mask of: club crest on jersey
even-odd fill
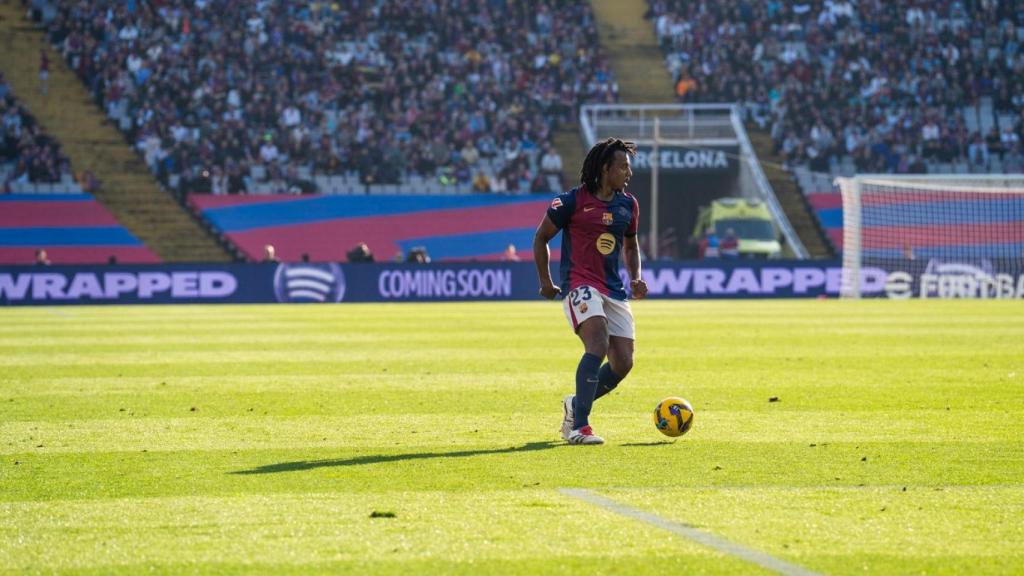
[[[610,212],[604,212],[602,215],[602,221],[603,225],[611,225],[613,222],[613,214]]]
[[[563,204],[561,199],[556,197],[551,203],[551,207],[552,209],[556,209],[562,206]]]
[[[579,309],[580,313],[586,313],[588,310],[588,305],[584,302],[580,304]]]

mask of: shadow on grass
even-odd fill
[[[644,447],[657,446],[670,445],[674,444],[677,440],[666,440],[664,441],[651,442],[635,443],[626,443],[620,445],[623,447]]]
[[[467,457],[494,454],[502,454],[533,451],[549,449],[565,444],[561,442],[548,441],[546,442],[535,442],[507,448],[467,450],[447,452],[431,452],[384,455],[372,455],[343,459],[301,461],[285,462],[261,466],[252,469],[230,472],[230,474],[243,475],[262,474],[308,470],[327,467],[357,466],[361,465],[441,458]]]

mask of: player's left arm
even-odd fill
[[[641,266],[640,249],[638,241],[638,237],[635,235],[628,235],[623,237],[623,255],[625,264],[630,280],[630,287],[633,298],[638,299],[642,299],[647,295],[648,289],[646,284],[641,275]]]
[[[626,194],[632,200],[633,206],[632,217],[623,238],[623,257],[630,281],[630,289],[633,299],[643,299],[648,294],[648,288],[641,274],[641,266],[640,249],[637,235],[639,224],[639,206],[636,197]]]

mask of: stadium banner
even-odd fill
[[[0,305],[227,303],[280,303],[395,302],[538,300],[536,272],[532,262],[488,262],[442,263],[424,264],[381,264],[293,263],[240,264],[163,264],[67,266],[0,266]],[[838,296],[843,274],[840,261],[697,261],[646,264],[643,271],[651,299],[793,298]],[[1019,262],[986,261],[972,264],[928,261],[912,262],[900,271],[866,267],[860,271],[864,296],[896,298],[921,297],[998,298],[1024,298],[1024,275]]]
[[[638,147],[637,152],[632,161],[632,168],[634,172],[650,172],[651,164],[656,161],[660,171],[665,172],[693,174],[700,173],[721,173],[736,174],[739,170],[739,146],[718,146],[696,147],[664,146],[659,147],[656,158],[652,147],[644,145]]]
[[[864,297],[881,296],[896,299],[919,298],[994,299],[1024,299],[1024,258],[975,258],[963,257],[958,259],[942,258],[930,258],[895,260],[886,259],[873,262],[871,258],[865,258],[864,266],[875,266],[872,270],[885,270],[886,283],[883,292],[863,293]]]

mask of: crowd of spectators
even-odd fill
[[[923,173],[953,170],[979,172],[1024,172],[1022,117],[1024,110],[1024,3],[993,0],[810,0],[753,2],[748,0],[651,0],[649,13],[675,82],[677,97],[684,102],[741,102],[762,128],[770,129],[776,149],[788,163],[831,174],[845,172]]]
[[[71,170],[69,161],[59,143],[44,131],[35,119],[15,98],[2,73],[0,73],[0,192],[9,192],[22,189],[29,184],[48,184],[71,180]]]
[[[618,88],[597,42],[597,30],[589,3],[583,0],[350,0],[343,2],[284,0],[53,0],[57,3],[47,26],[49,38],[162,181],[180,191],[231,193],[262,191],[314,192],[330,175],[345,184],[389,184],[427,182],[491,192],[551,191],[549,177],[559,174],[562,162],[552,160],[551,134],[558,124],[573,119],[579,103],[616,101]]]

